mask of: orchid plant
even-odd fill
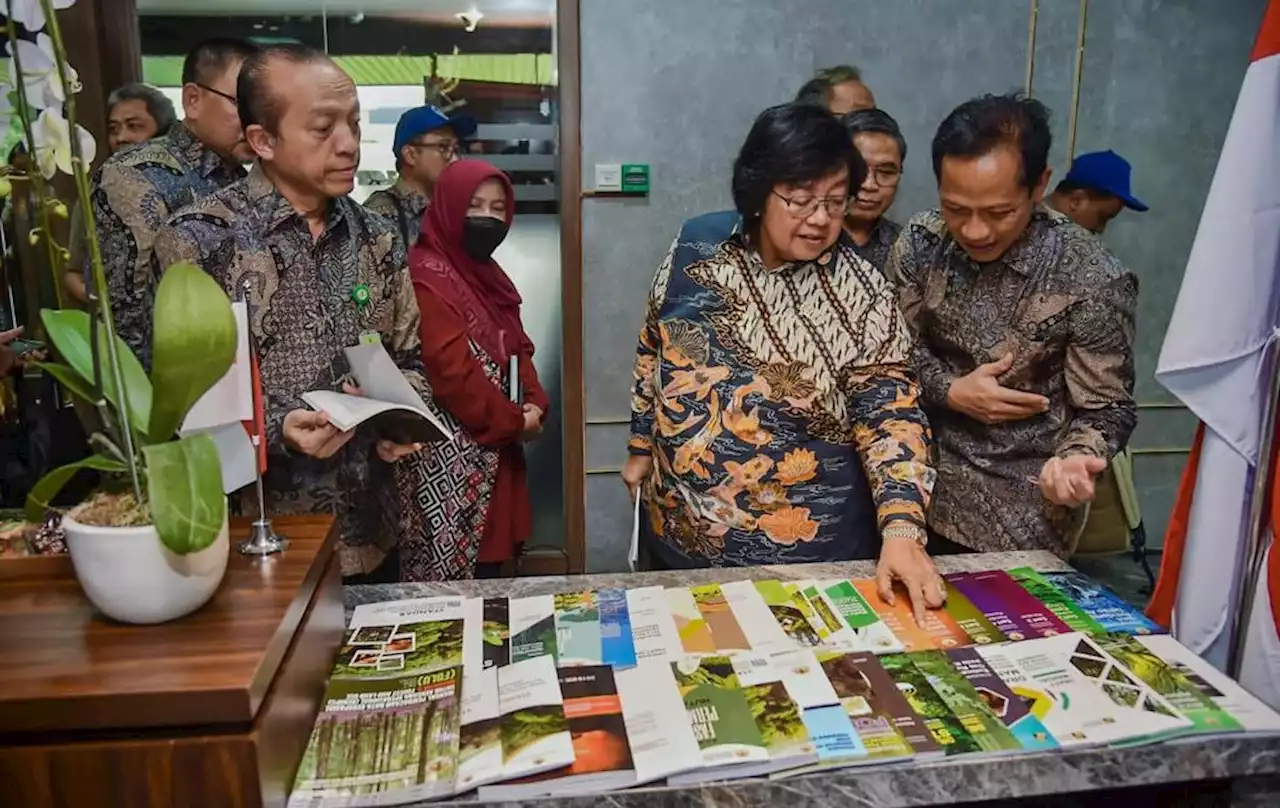
[[[41,311],[42,323],[58,358],[38,365],[71,393],[93,405],[103,427],[89,438],[94,455],[51,471],[33,487],[27,502],[27,519],[40,522],[63,486],[82,468],[102,472],[106,482],[94,509],[81,508],[75,515],[83,521],[122,527],[152,524],[166,547],[177,553],[191,553],[211,545],[223,527],[226,511],[219,457],[211,437],[201,434],[177,437],[192,405],[227,372],[234,360],[237,332],[229,299],[215,281],[193,264],[168,267],[157,288],[153,318],[153,365],[150,377],[114,329],[102,256],[90,200],[89,168],[97,152],[93,136],[76,122],[76,94],[82,89],[78,75],[68,62],[56,12],[72,7],[77,0],[0,0],[8,55],[7,86],[0,88],[1,132],[17,117],[30,158],[28,173],[9,175],[30,181],[34,226],[28,235],[31,245],[44,245],[56,289],[61,289],[61,272],[72,255],[55,237],[54,220],[68,217],[67,205],[54,194],[60,174],[72,178],[89,254],[86,269],[89,304],[86,311],[62,308]]]

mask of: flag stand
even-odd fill
[[[263,477],[265,469],[265,458],[262,454],[263,428],[263,405],[258,368],[257,347],[248,316],[248,300],[251,283],[246,277],[236,298],[245,304],[248,348],[250,356],[255,418],[255,427],[252,431],[251,438],[254,449],[254,458],[256,474],[256,491],[258,503],[258,518],[252,523],[250,538],[238,544],[238,551],[243,555],[263,557],[284,551],[288,546],[288,540],[276,533],[267,515]]]
[[[1228,614],[1227,632],[1228,642],[1227,674],[1238,681],[1241,672],[1250,623],[1256,598],[1256,592],[1270,543],[1265,540],[1268,531],[1269,513],[1267,508],[1273,475],[1274,443],[1276,436],[1277,403],[1280,398],[1280,371],[1275,354],[1276,342],[1267,345],[1265,361],[1268,375],[1268,383],[1258,453],[1249,500],[1249,519],[1245,550],[1245,569],[1237,596],[1234,611]]]
[[[261,470],[259,469],[256,480],[259,517],[252,524],[250,538],[238,545],[239,552],[244,555],[257,556],[265,556],[284,551],[288,545],[287,539],[275,533],[271,522],[266,516],[266,504]],[[260,441],[260,436],[254,435],[253,442],[256,450]]]

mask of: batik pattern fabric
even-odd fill
[[[441,418],[454,434],[453,440],[416,454],[400,463],[398,479],[402,501],[414,504],[405,510],[400,547],[400,581],[446,581],[473,579],[481,541],[485,532],[495,489],[500,453],[497,449],[478,445],[463,424],[441,407]],[[472,351],[484,368],[486,377],[498,387],[503,386],[503,369],[472,342]]]
[[[916,337],[913,360],[936,441],[938,480],[929,517],[931,527],[945,537],[978,551],[1046,549],[1064,556],[1083,519],[1083,510],[1053,505],[1042,496],[1036,481],[1048,459],[1081,454],[1110,459],[1126,444],[1135,424],[1133,339],[1138,280],[1095,237],[1061,214],[1038,206],[1024,235],[1002,259],[983,265],[972,262],[949,234],[942,216],[936,211],[918,214],[908,223],[891,256],[888,273],[899,280],[900,305]],[[1049,400],[1048,412],[1022,420],[986,425],[945,406],[951,382],[981,365],[999,360],[1012,353],[1014,365],[997,380],[1004,386],[1042,395]]]
[[[177,123],[168,135],[128,148],[112,156],[94,174],[91,199],[116,329],[146,368],[150,369],[152,314],[160,271],[168,265],[157,263],[153,250],[157,232],[171,215],[245,176],[240,165],[228,166],[222,158],[199,141],[184,123]]]
[[[361,429],[333,458],[321,460],[288,452],[283,441],[283,421],[289,410],[309,409],[300,396],[311,390],[342,390],[343,381],[351,381],[343,349],[358,343],[362,335],[376,335],[412,384],[430,401],[421,363],[418,313],[403,247],[391,224],[346,197],[331,200],[323,232],[314,239],[304,218],[283,198],[261,169],[171,218],[156,238],[156,255],[167,266],[182,259],[196,263],[213,276],[231,298],[248,302],[250,330],[258,353],[265,406],[268,467],[264,480],[269,514],[333,513],[338,521],[343,575],[367,573],[378,567],[398,537],[400,508],[392,466],[377,458],[373,436]],[[257,512],[251,490],[244,497],[245,512]]]
[[[420,232],[422,220],[429,203],[428,198],[398,179],[391,187],[371,194],[365,201],[365,207],[392,221],[403,239],[407,250],[415,243]]]
[[[634,366],[630,452],[653,456],[653,473],[644,486],[648,534],[668,561],[687,566],[737,566],[866,558],[879,545],[878,529],[902,520],[922,528],[934,475],[927,462],[928,429],[908,367],[910,339],[888,283],[843,241],[817,261],[766,269],[734,214],[712,214],[687,222],[656,274]]]
[[[886,217],[881,216],[870,231],[868,242],[864,245],[859,245],[850,239],[851,246],[858,255],[869,263],[876,269],[883,272],[887,263],[893,246],[902,230],[902,226]]]

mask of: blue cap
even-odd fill
[[[1064,181],[1082,187],[1102,192],[1120,198],[1127,208],[1140,212],[1148,210],[1148,206],[1131,194],[1130,186],[1131,176],[1131,166],[1126,160],[1111,150],[1078,155],[1073,161]]]
[[[460,139],[470,138],[477,131],[477,122],[469,116],[461,115],[451,118],[434,106],[423,106],[407,110],[400,118],[396,127],[393,145],[393,153],[398,160],[403,147],[423,134],[445,127],[451,128]]]

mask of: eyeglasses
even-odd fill
[[[788,197],[782,195],[772,190],[773,195],[783,201],[789,214],[795,219],[806,219],[813,215],[820,207],[824,209],[828,215],[834,218],[841,218],[844,214],[849,201],[847,197],[802,197],[798,196]]]
[[[882,187],[894,187],[898,185],[902,175],[901,169],[896,166],[888,165],[880,165],[869,168],[868,175],[873,176],[877,184]]]
[[[223,98],[227,100],[233,104],[237,104],[237,97],[213,88],[202,83],[196,82],[195,85],[200,88],[208,92]]]
[[[440,153],[443,158],[448,159],[460,153],[461,144],[456,141],[442,141],[433,143],[413,142],[408,145],[418,148],[434,149]]]

